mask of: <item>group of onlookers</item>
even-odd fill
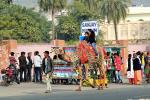
[[[52,74],[53,70],[53,65],[51,57],[49,55],[49,51],[45,51],[44,54],[44,58],[42,59],[37,50],[36,52],[35,50],[33,60],[32,58],[32,54],[33,53],[29,52],[26,58],[25,53],[26,52],[21,52],[21,54],[17,62],[17,60],[15,57],[15,53],[13,52],[11,52],[9,59],[10,65],[13,65],[17,67],[17,65],[20,67],[18,67],[20,74],[20,81],[23,82],[31,81],[36,82],[42,82],[42,77],[44,73],[45,77],[46,75],[47,89],[46,93],[49,93],[51,91],[50,78]],[[132,84],[142,84],[142,78],[146,78],[146,82],[150,82],[150,53],[148,52],[146,53],[142,52],[138,52],[133,54],[129,54],[128,56],[127,65],[127,78],[129,79],[129,83]],[[109,82],[116,83],[123,83],[122,78],[121,72],[123,64],[124,63],[122,58],[118,52],[117,53],[113,53],[107,52],[106,57],[105,55],[104,63],[106,71],[107,78]],[[32,69],[34,69],[33,72],[32,72]],[[32,79],[32,74],[33,73],[33,77]],[[20,63],[17,63],[18,62]]]
[[[150,82],[150,54],[148,51],[147,53],[141,52],[140,51],[138,52],[133,54],[133,57],[130,53],[128,56],[128,61],[127,76],[129,80],[129,83],[132,84],[142,84],[143,77],[144,78],[146,78],[146,81],[149,82]]]
[[[25,54],[26,54],[25,52],[21,52],[20,58],[16,59],[15,54],[14,52],[11,52],[9,59],[10,65],[12,65],[17,68],[18,68],[18,69],[20,73],[20,82],[32,82],[30,81],[37,82],[42,82],[42,77],[44,74],[46,78],[47,88],[46,93],[52,92],[51,91],[50,78],[52,74],[53,70],[53,63],[51,57],[49,55],[49,51],[45,51],[44,53],[44,57],[42,60],[41,56],[40,56],[38,51],[35,51],[34,54],[33,60],[32,58],[32,54],[33,53],[29,52],[26,58]],[[33,74],[33,78],[32,76]]]
[[[109,82],[114,83],[123,83],[121,75],[122,63],[123,65],[122,59],[119,53],[112,53],[112,54],[109,52],[107,52],[107,55],[105,57],[104,63],[106,71],[107,78]]]
[[[150,82],[150,53],[148,52],[140,52],[139,50],[139,52],[132,54],[134,55],[130,54],[128,55],[127,66],[127,78],[129,79],[129,83],[132,84],[142,84],[144,78],[147,82]],[[123,83],[122,79],[121,75],[122,76],[121,72],[123,64],[124,63],[122,57],[118,54],[120,53],[113,53],[107,52],[106,57],[105,55],[104,63],[106,71],[107,78],[110,83]]]

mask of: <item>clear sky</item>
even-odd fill
[[[12,1],[16,4],[20,4],[18,5],[24,6],[28,8],[32,8],[38,6],[37,1],[39,0],[14,0]]]
[[[132,4],[133,6],[137,5],[138,6],[142,4],[144,5],[142,6],[150,7],[150,0],[132,0]]]

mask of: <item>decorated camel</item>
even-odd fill
[[[77,90],[77,91],[81,91],[81,89],[83,82],[85,82],[89,84],[90,86],[94,88],[96,85],[96,77],[99,80],[98,89],[103,89],[103,87],[105,83],[104,81],[105,77],[105,72],[104,70],[102,60],[103,62],[102,51],[100,47],[97,47],[99,55],[99,57],[97,57],[95,52],[92,46],[91,46],[85,41],[80,41],[80,42],[77,47],[76,50],[76,54],[73,54],[75,55],[71,57],[75,59],[73,59],[75,63],[75,67],[78,69],[79,75],[79,79],[80,81],[79,86]],[[92,85],[89,81],[88,83],[89,77],[88,78],[89,70],[90,68],[93,74],[93,83]],[[85,79],[83,79],[82,66],[84,65],[85,67]]]

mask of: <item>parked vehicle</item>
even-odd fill
[[[11,83],[16,82],[18,84],[20,84],[19,76],[19,72],[16,68],[15,66],[11,65],[10,64],[8,68],[7,66],[7,68],[2,70],[1,73],[4,74],[2,78],[3,80],[3,82],[5,86],[9,86]]]

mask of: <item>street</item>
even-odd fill
[[[24,83],[23,83],[19,85],[15,84],[14,84],[8,87],[0,87],[0,100],[150,100],[150,85],[147,84],[138,86],[133,86],[125,84],[122,85],[112,84],[109,85],[109,88],[99,91],[98,90],[87,87],[84,87],[82,92],[73,91],[76,89],[76,86],[72,85],[53,85],[53,92],[49,94],[46,94],[44,93],[45,89],[45,84]]]

